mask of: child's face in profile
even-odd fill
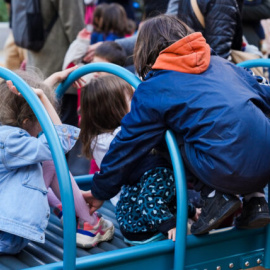
[[[98,63],[105,62],[103,63],[108,63],[110,62],[106,59],[98,56],[94,56],[92,63]],[[93,74],[94,78],[97,78],[101,76],[108,75],[108,73],[104,72],[96,72]]]

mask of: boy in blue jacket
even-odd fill
[[[131,105],[131,111],[122,119],[121,130],[111,144],[110,149],[102,161],[100,173],[94,176],[91,196],[87,199],[93,211],[100,207],[105,199],[109,199],[118,193],[122,185],[127,184],[132,185],[129,176],[130,172],[136,167],[141,157],[145,155],[153,148],[161,147],[166,130],[171,129],[177,135],[179,147],[184,160],[188,179],[192,179],[195,189],[201,193],[203,203],[202,212],[198,221],[192,225],[191,232],[197,235],[204,234],[218,227],[225,218],[235,212],[242,204],[237,194],[244,196],[242,214],[236,220],[236,228],[255,228],[264,226],[270,222],[269,210],[265,199],[263,190],[269,180],[270,174],[270,162],[269,158],[270,146],[270,121],[267,116],[270,112],[270,88],[259,84],[256,79],[246,71],[217,56],[210,48],[201,34],[194,32],[177,18],[165,15],[160,15],[145,22],[140,30],[135,49],[135,66],[138,73],[144,80],[135,92]]]

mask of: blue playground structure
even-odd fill
[[[183,164],[175,138],[171,131],[167,131],[165,137],[172,161],[176,185],[177,197],[177,233],[175,242],[168,240],[130,247],[124,242],[114,215],[114,208],[110,202],[106,202],[100,210],[104,217],[112,220],[115,226],[115,236],[111,241],[101,243],[96,247],[87,250],[76,248],[75,232],[76,228],[74,203],[68,169],[63,151],[55,129],[46,111],[40,101],[25,82],[10,70],[0,67],[0,77],[6,80],[11,80],[30,105],[39,121],[50,146],[59,182],[63,207],[63,217],[66,221],[64,231],[58,218],[52,214],[46,233],[46,244],[31,243],[21,252],[15,256],[0,255],[0,270],[14,269],[51,270],[97,269],[102,270],[138,270],[150,269],[163,270],[173,269],[178,270],[188,269],[205,270],[214,269],[218,270],[231,269],[245,269],[258,266],[270,268],[270,225],[261,229],[245,230],[237,230],[233,228],[228,228],[221,230],[217,230],[210,234],[198,237],[191,235],[187,235],[187,189]],[[59,99],[74,81],[87,73],[101,71],[114,74],[124,79],[136,89],[140,82],[136,76],[125,69],[113,64],[104,63],[86,64],[76,70],[55,90]],[[270,67],[270,59],[259,59],[243,62],[238,65],[244,67]],[[90,189],[92,175],[75,177],[76,181],[82,189]]]

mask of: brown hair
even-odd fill
[[[80,123],[81,130],[80,135],[83,145],[82,153],[91,160],[93,152],[91,145],[98,135],[103,133],[112,132],[118,127],[120,126],[122,118],[128,113],[128,108],[127,97],[133,98],[133,89],[129,84],[122,79],[114,75],[105,75],[91,80],[89,84],[81,91],[81,125]]]
[[[95,31],[100,31],[100,27],[103,21],[104,17],[104,13],[105,9],[109,6],[107,3],[105,3],[97,5],[94,11],[93,16],[93,26]]]
[[[159,15],[159,16],[146,20],[142,25],[139,31],[136,44],[134,50],[134,62],[135,68],[138,73],[143,79],[151,69],[157,58],[160,52],[177,41],[190,34],[195,32],[180,20],[174,16],[166,15]]]
[[[107,35],[111,32],[121,37],[125,35],[127,31],[127,17],[125,9],[119,4],[115,3],[110,3],[106,9],[104,9],[103,18],[104,18],[101,24],[100,30]]]
[[[6,81],[2,80],[0,83],[0,97],[1,95],[0,104],[0,122],[2,125],[6,125],[23,128],[22,127],[24,119],[29,119],[32,123],[37,122],[37,118],[29,105],[25,99],[21,96],[16,95],[9,90],[7,86]],[[56,100],[54,91],[51,88],[44,84],[39,74],[33,71],[26,71],[18,70],[14,72],[23,79],[30,87],[42,89],[54,107],[56,106]]]
[[[113,41],[105,41],[100,46],[99,45],[95,51],[95,56],[97,56],[106,59],[108,62],[119,65],[120,66],[124,66],[126,62],[127,56],[126,52],[121,45]]]

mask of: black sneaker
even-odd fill
[[[211,230],[216,228],[229,216],[239,209],[241,205],[241,201],[234,195],[224,194],[216,191],[215,196],[210,198],[206,197],[207,198],[202,198],[203,202],[202,211],[200,216],[197,222],[193,223],[191,227],[191,233],[195,235],[199,235],[208,233]]]
[[[236,218],[235,222],[235,226],[239,229],[247,229],[258,228],[263,227],[270,223],[270,218],[268,205],[264,197],[252,197],[247,203],[244,199],[243,202],[243,207],[242,212],[240,216]]]

